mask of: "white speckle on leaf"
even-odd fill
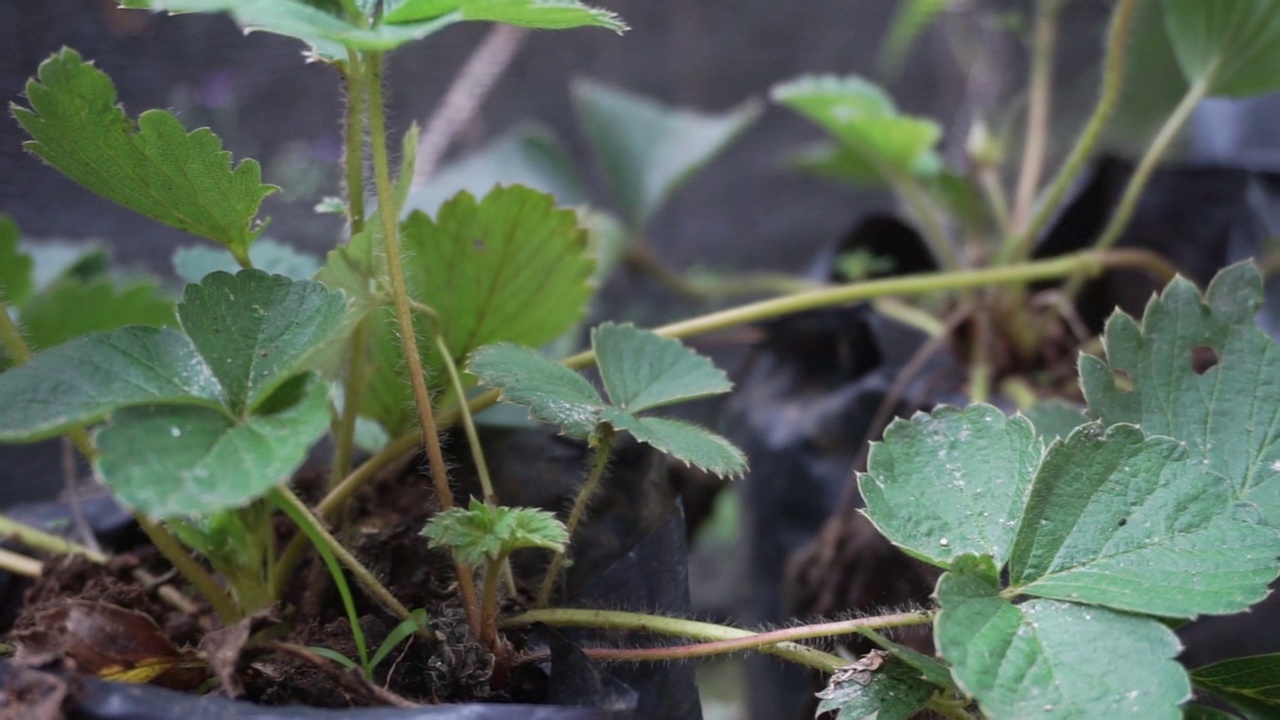
[[[170,433],[171,437],[176,438],[181,437],[182,433],[181,429],[176,426],[172,426],[170,429]]]
[[[945,538],[941,538],[939,542],[942,547],[948,547],[950,543],[948,539],[944,537]]]
[[[1272,462],[1271,467],[1272,472],[1280,472],[1280,460],[1276,460]]]

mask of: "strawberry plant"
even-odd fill
[[[891,543],[943,571],[930,608],[758,632],[649,614],[561,607],[561,574],[620,437],[627,435],[674,459],[731,479],[746,472],[747,458],[725,438],[652,410],[730,391],[727,376],[676,339],[807,310],[887,297],[950,294],[971,316],[1003,327],[1015,352],[1034,353],[1053,319],[1026,310],[1029,283],[1065,280],[1064,296],[1100,268],[1129,265],[1168,270],[1158,256],[1113,250],[1142,189],[1189,112],[1203,97],[1274,90],[1279,11],[1265,1],[1162,2],[1167,28],[1191,88],[1140,164],[1111,223],[1091,250],[1035,261],[1029,252],[1094,146],[1118,94],[1135,0],[1120,0],[1115,9],[1100,105],[1061,170],[1036,201],[1040,145],[1031,139],[1012,208],[980,161],[967,179],[942,167],[936,123],[902,114],[881,90],[857,78],[809,78],[778,86],[774,98],[830,129],[836,143],[805,159],[812,170],[894,190],[917,219],[943,271],[806,289],[649,329],[605,321],[590,331],[591,349],[557,361],[533,349],[561,340],[582,322],[592,296],[598,248],[580,214],[521,184],[452,192],[433,206],[416,197],[413,129],[393,176],[384,108],[384,55],[453,23],[480,20],[543,29],[626,28],[614,14],[570,0],[477,0],[313,3],[294,0],[128,0],[126,6],[176,12],[226,12],[244,27],[296,37],[346,82],[344,235],[321,264],[264,242],[260,203],[274,191],[253,160],[234,161],[209,129],[188,130],[166,110],[126,113],[109,78],[72,49],[44,61],[12,114],[31,137],[26,149],[77,182],[134,211],[217,243],[225,254],[186,250],[176,260],[188,283],[174,307],[147,283],[122,286],[91,259],[41,284],[11,222],[0,222],[0,443],[22,443],[68,435],[182,578],[163,597],[184,612],[211,613],[260,652],[291,652],[360,669],[367,680],[409,633],[436,644],[443,618],[408,608],[350,548],[352,496],[408,453],[424,448],[433,490],[420,541],[449,555],[451,602],[501,679],[520,659],[510,651],[530,623],[620,629],[685,637],[688,646],[585,648],[586,655],[608,662],[646,662],[756,649],[832,675],[819,707],[843,717],[907,717],[923,708],[948,717],[1172,717],[1210,712],[1188,704],[1194,689],[1248,712],[1274,711],[1274,657],[1243,659],[1189,671],[1177,664],[1172,622],[1244,611],[1263,598],[1280,569],[1280,422],[1280,350],[1255,325],[1262,279],[1252,264],[1229,267],[1204,293],[1179,278],[1149,305],[1141,323],[1117,313],[1107,325],[1102,357],[1083,356],[1079,373],[1090,420],[1064,413],[1008,417],[985,400],[994,372],[981,336],[973,344],[972,404],[894,421],[858,479],[868,517]],[[667,110],[616,92],[583,85],[578,92],[587,132],[599,147],[632,258],[663,276],[644,242],[645,225],[676,186],[717,152],[756,115],[751,106],[714,118]],[[564,519],[545,509],[507,507],[489,479],[473,415],[501,398],[590,448],[592,463]],[[249,634],[300,580],[299,559],[313,547],[342,601],[357,660],[331,649],[302,650]],[[939,209],[967,182],[977,182],[989,205],[987,243],[961,247]],[[456,424],[467,439],[480,496],[457,502],[439,432]],[[514,553],[542,553],[548,563],[526,612],[504,612],[523,598],[507,559]],[[371,658],[348,574],[395,624]],[[308,496],[294,474],[326,433],[333,441],[329,478]],[[857,632],[882,648],[852,662],[798,642]],[[937,658],[901,646],[880,631],[932,624]],[[2,518],[3,528],[33,547],[104,558]],[[357,464],[357,421],[376,424],[389,440]],[[208,651],[198,659],[234,693],[236,671]],[[94,304],[79,324],[64,325],[67,307]],[[3,556],[11,570],[39,574],[28,558]],[[1040,112],[1044,78],[1034,72],[1033,111]],[[1191,361],[1207,348],[1216,360],[1207,370]],[[601,388],[576,370],[595,364]],[[1049,27],[1059,2],[1041,7]]]

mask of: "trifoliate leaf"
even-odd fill
[[[544,127],[534,124],[523,124],[507,132],[487,146],[436,172],[424,184],[411,188],[405,207],[410,210],[419,210],[434,216],[442,205],[463,189],[478,197],[486,194],[496,185],[521,185],[552,195],[560,206],[578,205],[586,201],[586,192],[575,170],[572,160],[553,134]]]
[[[19,316],[31,348],[37,351],[55,346],[89,333],[107,331],[130,325],[172,326],[177,324],[173,300],[165,296],[153,281],[146,280],[120,286],[109,277],[101,277],[87,282],[72,278],[64,278],[39,291],[20,307]]]
[[[597,425],[604,402],[594,387],[579,374],[531,349],[507,343],[478,348],[471,356],[466,369],[479,378],[483,384],[499,389],[503,400],[528,407],[535,418],[560,426],[567,436],[587,438]]]
[[[169,328],[129,327],[110,332],[88,335],[39,353],[28,364],[0,373],[0,442],[29,442],[54,436],[69,429],[99,421],[120,408],[156,404],[195,404],[217,411],[226,402],[223,391],[210,367],[199,357],[188,336]]]
[[[717,476],[731,478],[740,477],[747,470],[747,460],[743,453],[728,440],[699,426],[678,420],[656,417],[640,417],[623,410],[611,407],[604,410],[600,416],[618,431],[631,433],[638,441],[648,444],[682,462],[693,465]]]
[[[1067,402],[1059,398],[1051,398],[1037,403],[1025,411],[1025,415],[1033,424],[1038,435],[1047,443],[1059,438],[1065,438],[1076,428],[1086,423],[1088,419],[1082,408],[1075,404]]]
[[[343,320],[347,305],[341,294],[328,291],[319,283],[308,281],[292,281],[281,275],[269,275],[259,270],[246,270],[234,275],[220,272],[209,275],[200,284],[187,286],[178,310],[183,327],[225,391],[230,409],[235,412],[253,411],[286,380],[308,368],[307,362],[323,349]]]
[[[1280,90],[1280,5],[1272,0],[1163,0],[1165,23],[1169,37],[1185,76],[1191,84],[1200,81],[1208,84],[1209,94],[1239,97],[1257,95]]]
[[[614,406],[633,413],[678,402],[707,397],[727,392],[733,387],[724,372],[716,367],[710,359],[700,355],[677,340],[660,336],[632,325],[606,322],[592,330],[592,342],[603,382]]]
[[[1280,529],[1280,381],[1280,347],[1257,327],[1255,317],[1262,303],[1262,282],[1255,266],[1244,262],[1223,270],[1212,282],[1204,302],[1191,282],[1178,278],[1148,304],[1141,327],[1130,317],[1119,312],[1108,320],[1105,337],[1106,361],[1085,354],[1080,361],[1081,384],[1092,416],[1109,424],[1130,423],[1140,426],[1149,435],[1166,435],[1187,444],[1192,460],[1205,462],[1205,469],[1226,477],[1238,498],[1256,504],[1268,525]]]
[[[30,294],[34,286],[34,263],[32,257],[19,250],[19,231],[17,225],[6,215],[0,213],[0,300],[12,307],[22,303]]]
[[[874,651],[848,667],[837,670],[826,688],[817,694],[820,701],[816,712],[819,716],[828,712],[835,712],[835,720],[863,720],[868,717],[877,720],[907,720],[921,710],[937,689],[923,679],[915,669],[893,657],[887,657],[879,651]]]
[[[330,420],[327,388],[312,378],[300,376],[281,391],[298,397],[285,407],[239,421],[218,410],[187,406],[155,406],[125,409],[115,413],[109,426],[96,433],[100,455],[96,465],[104,480],[124,503],[157,519],[202,514],[243,506],[289,478],[305,459],[309,448],[327,431]]]
[[[934,149],[941,135],[941,128],[933,121],[899,114],[892,101],[882,89],[858,76],[839,77],[827,75],[805,77],[776,86],[772,92],[773,100],[788,107],[824,127],[839,143],[839,147],[831,149],[827,157],[809,159],[827,173],[842,175],[855,183],[882,183],[900,177],[916,176],[931,177],[941,169],[941,162]]]
[[[1051,600],[1034,599],[1016,605],[999,595],[995,567],[989,558],[960,556],[940,580],[935,594],[942,608],[935,626],[935,638],[940,654],[953,665],[953,673],[962,687],[976,698],[987,717],[1004,718],[1181,718],[1180,704],[1190,696],[1190,682],[1183,668],[1174,660],[1181,647],[1173,631],[1154,620],[1098,608]]]
[[[292,279],[309,279],[315,276],[321,265],[320,260],[313,255],[301,252],[291,246],[264,238],[254,243],[249,249],[248,256],[254,268],[273,274],[283,275]],[[217,271],[234,273],[241,269],[234,257],[227,251],[205,246],[192,246],[178,249],[173,256],[172,261],[175,272],[187,283],[197,283],[210,273]]]
[[[407,43],[427,36],[461,19],[459,13],[446,11],[429,20],[398,24],[380,24],[374,27],[363,27],[300,0],[122,0],[123,7],[180,13],[187,12],[227,12],[245,31],[263,31],[295,38],[307,42],[314,56],[328,61],[341,62],[347,59],[346,48],[388,51]]]
[[[390,4],[383,17],[385,23],[399,23],[434,19],[448,13],[457,13],[462,20],[495,22],[538,29],[566,29],[588,26],[600,27],[622,33],[628,28],[615,13],[583,4],[574,0],[401,0]]]
[[[1264,598],[1280,566],[1280,533],[1259,523],[1256,509],[1233,502],[1231,489],[1224,479],[1189,458],[1186,448],[1170,438],[1145,436],[1135,425],[1118,424],[1104,430],[1099,423],[1090,423],[1051,447],[1035,477],[1010,558],[1010,582],[1026,594],[1094,604],[1145,614],[1188,618],[1201,613],[1223,614],[1241,611]]]
[[[124,115],[111,80],[71,49],[64,49],[39,66],[39,79],[28,82],[26,92],[31,109],[12,105],[13,114],[32,138],[24,147],[67,176],[104,197],[173,227],[212,239],[243,255],[263,227],[255,218],[262,200],[277,188],[262,184],[259,164],[246,159],[232,169],[230,153],[223,150],[219,139],[206,128],[188,133],[173,114],[156,110],[144,112],[135,123]]]
[[[1041,458],[1042,446],[1029,422],[1021,417],[1006,418],[1000,410],[982,403],[965,408],[943,407],[928,415],[921,413],[908,420],[896,420],[885,431],[883,441],[872,446],[868,461],[868,471],[859,477],[859,487],[867,505],[866,515],[889,540],[915,556],[944,567],[963,552],[990,555],[1002,563],[1007,560],[1032,478]]]
[[[1198,690],[1212,695],[1244,712],[1246,717],[1269,718],[1280,714],[1280,656],[1275,654],[1230,659],[1191,670],[1192,682]]]
[[[651,99],[600,83],[581,80],[574,84],[573,93],[577,116],[600,164],[624,219],[633,230],[640,230],[651,220],[673,191],[725,149],[760,116],[762,109],[758,102],[751,100],[719,114],[663,105]]]
[[[433,548],[442,546],[452,548],[460,562],[475,566],[487,561],[498,561],[516,550],[528,548],[539,548],[561,552],[568,540],[568,533],[564,524],[553,513],[538,509],[500,506],[492,507],[472,497],[468,509],[456,507],[436,514],[427,524],[422,532]]]

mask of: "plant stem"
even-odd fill
[[[389,278],[391,283],[402,348],[420,422],[423,441],[426,448],[438,504],[441,510],[451,509],[454,504],[434,417],[431,398],[426,384],[425,373],[419,352],[402,262],[397,220],[387,153],[385,123],[381,82],[381,53],[367,53],[364,58],[367,69],[368,110],[376,190],[385,243]],[[464,607],[471,630],[478,636],[480,631],[477,599],[471,569],[453,558]]]
[[[16,521],[4,515],[0,515],[0,537],[11,538],[30,548],[56,554],[79,554],[96,563],[106,562],[107,555],[61,537]]]
[[[596,429],[596,443],[591,470],[579,491],[566,523],[567,534],[572,539],[578,525],[581,521],[592,497],[598,487],[607,467],[616,435],[612,427],[605,423],[600,423]],[[565,557],[565,550],[560,550],[554,554],[542,582],[535,606],[541,608],[546,607],[562,568]]]
[[[909,177],[899,177],[892,173],[886,174],[893,188],[915,215],[921,226],[923,236],[941,267],[950,270],[956,270],[962,267],[960,259],[934,208],[914,179]]]
[[[328,488],[333,489],[349,474],[354,441],[356,423],[362,403],[365,388],[364,375],[365,359],[370,320],[366,317],[358,323],[352,335],[350,358],[344,369],[343,398],[343,408],[334,432],[335,448],[331,463]]]
[[[589,648],[584,650],[591,658],[608,661],[650,661],[683,660],[751,650],[757,650],[783,642],[792,642],[809,639],[856,633],[865,628],[894,628],[927,624],[933,620],[932,614],[923,612],[896,614],[801,626],[753,634],[748,636],[679,646],[667,646],[651,648]]]
[[[1108,36],[1101,89],[1097,104],[1066,160],[1038,202],[1031,220],[1017,235],[1009,236],[997,257],[997,264],[1022,261],[1029,257],[1040,234],[1051,218],[1059,211],[1062,198],[1084,168],[1101,138],[1104,129],[1117,104],[1126,74],[1127,46],[1130,25],[1136,10],[1143,0],[1119,0],[1113,13]]]
[[[486,647],[496,652],[498,645],[497,612],[498,587],[503,568],[506,564],[508,558],[504,556],[499,560],[492,559],[487,562],[483,585],[483,598],[481,606],[481,628],[480,641]]]
[[[43,571],[43,563],[38,560],[4,548],[0,548],[0,569],[21,576],[31,578],[39,578]]]
[[[928,612],[902,613],[817,624],[760,633],[715,624],[648,614],[616,611],[558,608],[529,611],[503,620],[500,627],[515,627],[538,623],[559,626],[611,629],[684,637],[708,641],[697,645],[672,648],[656,648],[636,651],[621,649],[616,653],[627,653],[627,658],[615,653],[613,649],[587,650],[594,657],[612,660],[663,660],[649,651],[677,650],[684,654],[667,657],[696,657],[746,650],[757,650],[827,672],[847,664],[845,659],[794,643],[799,640],[857,633],[862,629],[901,627],[927,624],[933,621],[933,614]],[[629,656],[633,652],[646,654],[642,656]]]
[[[241,618],[241,613],[222,587],[216,581],[187,551],[167,529],[136,510],[133,514],[140,527],[152,543],[161,553],[212,607],[215,613],[224,624],[229,624]]]
[[[1053,69],[1057,32],[1057,21],[1064,0],[1039,0],[1032,49],[1029,102],[1026,123],[1026,136],[1019,175],[1015,192],[1013,213],[1011,219],[1012,227],[1021,228],[1024,224],[1032,206],[1043,171],[1047,149],[1052,98]]]
[[[352,50],[348,50],[348,61],[343,73],[347,92],[345,114],[344,155],[344,171],[347,200],[347,214],[350,225],[350,233],[353,237],[364,229],[365,219],[364,196],[364,130],[365,106],[367,95],[360,55]]]
[[[1130,179],[1110,221],[1094,245],[1094,250],[1108,250],[1119,240],[1130,221],[1140,198],[1152,174],[1198,105],[1206,96],[1210,88],[1209,74],[1191,85],[1187,93],[1157,134]]]
[[[1096,251],[1109,251],[1121,237],[1128,226],[1151,176],[1199,104],[1208,94],[1214,73],[1212,69],[1190,86],[1187,93],[1161,128],[1131,176],[1109,222],[1093,246]],[[1062,297],[1064,303],[1070,303],[1087,280],[1083,273],[1075,273],[1063,288]]]
[[[271,491],[270,498],[289,513],[304,519],[314,527],[309,529],[314,531],[338,560],[350,571],[360,585],[383,606],[399,619],[413,622],[417,628],[417,621],[410,612],[381,582],[332,535],[322,521],[288,487],[280,486]],[[434,642],[435,638],[419,627],[422,637]]]

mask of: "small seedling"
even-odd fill
[[[570,535],[564,524],[551,512],[529,508],[494,507],[473,498],[468,508],[454,508],[436,514],[422,531],[432,547],[450,547],[460,561],[474,567],[483,565],[485,569],[481,610],[482,626],[481,640],[489,647],[497,647],[497,604],[501,570],[510,554],[520,549],[539,548],[562,553]]]

